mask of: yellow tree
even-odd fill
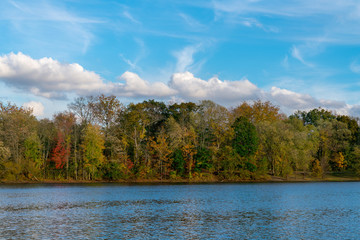
[[[337,152],[339,153],[335,154],[335,156],[333,160],[333,163],[334,161],[336,167],[341,170],[346,167],[347,163],[346,165],[345,158],[342,152]]]
[[[184,133],[184,143],[182,147],[182,151],[184,159],[186,163],[189,174],[189,178],[192,178],[192,168],[194,164],[194,156],[196,153],[196,134],[194,129],[193,128],[187,129],[185,128],[183,129]]]
[[[246,102],[244,102],[239,106],[235,108],[232,110],[234,118],[240,117],[241,116],[245,117],[255,124],[256,123],[266,121],[273,122],[284,119],[284,115],[279,112],[279,108],[273,105],[268,101],[264,102],[263,102],[259,100],[258,101],[254,101],[251,105]]]
[[[96,178],[95,174],[96,174],[99,167],[104,161],[103,148],[104,150],[104,138],[100,131],[100,127],[89,124],[88,124],[85,129],[83,138],[83,142],[81,146],[83,155],[83,159],[85,168],[88,170],[89,175],[89,179],[94,179]]]
[[[153,155],[158,161],[158,166],[160,173],[160,177],[162,180],[163,175],[167,176],[168,175],[171,164],[171,160],[170,155],[172,151],[171,151],[165,135],[163,130],[162,129],[155,142],[154,138],[150,138],[149,143],[152,150]]]

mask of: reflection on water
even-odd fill
[[[357,239],[359,235],[358,219],[360,218],[360,183],[287,183],[273,184],[220,184],[198,185],[140,185],[130,186],[113,184],[93,185],[38,185],[0,186],[0,238],[9,239],[97,239],[220,239],[224,238],[233,239]]]

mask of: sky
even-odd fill
[[[32,109],[37,117],[44,118],[67,109],[67,105],[77,97],[102,94],[117,96],[123,104],[151,99],[168,103],[190,101],[210,100],[227,107],[235,107],[245,101],[270,101],[288,115],[297,110],[308,110],[319,107],[332,110],[337,113],[360,117],[360,0],[291,0],[287,1],[271,0],[203,0],[130,0],[126,1],[80,0],[1,0],[0,5],[0,102],[9,102]]]

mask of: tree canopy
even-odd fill
[[[300,173],[304,176],[324,177],[328,173],[348,172],[360,176],[360,131],[358,119],[350,116],[336,114],[331,111],[319,108],[308,111],[298,111],[288,117],[280,113],[280,109],[269,102],[244,102],[234,109],[228,109],[207,99],[198,103],[189,102],[169,104],[152,100],[124,105],[114,96],[101,96],[78,97],[68,106],[68,110],[54,115],[52,119],[36,119],[30,110],[22,108],[10,103],[6,104],[0,103],[0,179],[16,180],[27,179],[63,179],[86,180],[155,179],[235,180],[264,179],[270,175],[275,176],[286,177]]]

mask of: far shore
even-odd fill
[[[206,179],[145,179],[139,179],[117,180],[113,181],[99,180],[76,180],[72,179],[68,180],[53,180],[49,179],[39,180],[0,180],[0,185],[3,184],[91,184],[108,183],[131,184],[200,184],[204,183],[208,184],[215,183],[278,183],[285,182],[283,183],[302,182],[356,182],[360,181],[360,177],[346,176],[341,176],[327,175],[324,177],[305,177],[305,178],[297,176],[298,177],[292,176],[285,178],[277,177],[273,176],[269,176],[266,178],[255,180],[228,180]]]

